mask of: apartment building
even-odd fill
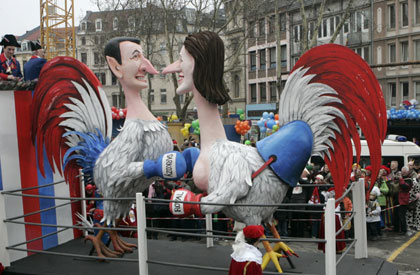
[[[398,63],[412,61],[420,61],[420,0],[407,0],[403,1],[394,0],[390,1],[373,1],[373,19],[375,27],[373,34],[373,64],[379,64]],[[386,101],[387,109],[394,107],[398,107],[403,100],[409,100],[415,98],[420,102],[420,64],[410,65],[387,67],[381,67],[373,69],[381,85]]]

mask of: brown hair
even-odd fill
[[[187,36],[184,43],[185,48],[195,61],[193,76],[194,84],[197,89],[204,98],[210,102],[215,104],[222,105],[231,99],[223,83],[224,61],[224,44],[221,38],[216,33],[208,31],[204,31]]]

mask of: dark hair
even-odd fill
[[[224,63],[224,44],[221,38],[216,33],[208,31],[204,31],[187,36],[184,43],[185,48],[195,61],[193,76],[194,84],[197,89],[204,98],[210,102],[215,104],[222,105],[231,99],[223,83]]]
[[[252,245],[256,243],[260,238],[251,238],[245,237],[245,242],[248,244]]]
[[[105,46],[104,53],[105,56],[109,56],[115,58],[120,65],[122,63],[121,59],[120,44],[122,42],[128,41],[133,43],[140,44],[140,40],[135,38],[129,37],[114,37],[116,38],[112,38],[110,41],[109,40]]]

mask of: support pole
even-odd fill
[[[6,209],[4,194],[0,194],[0,236],[2,236],[0,239],[0,262],[6,267],[10,266],[10,258],[9,251],[5,249],[9,245],[8,240],[7,224],[3,221],[6,219],[6,213],[5,209]]]
[[[336,275],[336,237],[335,214],[335,199],[331,198],[326,202],[325,215],[325,238],[326,242],[325,245],[325,275]]]
[[[214,214],[206,214],[206,234],[209,235],[213,235],[213,232],[210,232],[213,230],[212,223],[212,215]],[[213,247],[214,245],[213,238],[211,237],[207,237],[206,240],[207,248]]]
[[[147,243],[146,220],[146,207],[143,195],[140,191],[139,193],[136,193],[137,218],[138,240],[138,244],[139,266],[139,274],[144,275],[148,275],[147,256]]]
[[[83,198],[87,197],[85,195],[85,190],[84,175],[81,168],[80,170],[79,168],[79,172],[80,178],[79,177],[81,196]],[[86,200],[82,200],[81,203],[82,216],[86,218],[87,220],[87,215],[86,206],[87,202]],[[86,236],[88,235],[88,231],[87,230],[83,230],[83,235]]]
[[[367,236],[365,208],[365,185],[364,180],[362,177],[355,185],[352,191],[353,193],[353,211],[355,212],[354,221],[354,229],[356,242],[355,245],[355,258],[358,259],[364,258],[368,258],[367,243]]]

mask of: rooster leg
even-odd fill
[[[273,249],[273,250],[277,252],[282,251],[286,254],[290,256],[295,255],[293,256],[299,257],[292,249],[283,242],[279,241],[281,242],[277,242]],[[274,224],[269,224],[270,229],[274,237],[275,238],[280,240],[281,239],[279,234]]]
[[[97,253],[98,257],[104,258],[107,257],[113,258],[120,257],[122,254],[118,252],[110,250],[102,241],[101,239],[102,237],[105,232],[102,228],[96,236],[90,235],[89,235],[85,237],[85,242],[89,240],[90,241],[91,241]],[[103,261],[105,260],[100,260]]]
[[[130,244],[122,240],[117,231],[113,230],[109,230],[108,232],[113,245],[115,251],[117,251],[121,253],[131,253],[133,252],[133,248],[136,248],[137,246],[133,244]],[[122,219],[118,219],[115,224],[119,224],[121,220]]]
[[[266,254],[263,257],[262,265],[261,266],[263,270],[265,269],[270,260],[273,261],[274,264],[279,273],[283,273],[283,272],[280,266],[278,258],[283,257],[287,257],[280,253],[273,251],[268,241],[262,241],[263,244],[266,250]],[[262,238],[266,238],[265,234],[264,236],[263,234]]]

